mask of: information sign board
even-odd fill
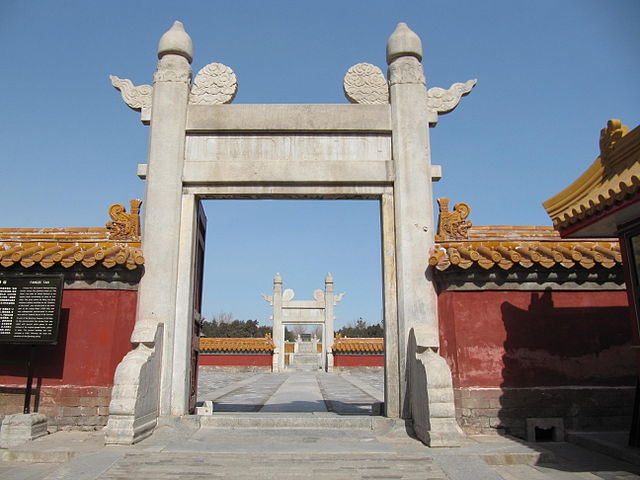
[[[0,343],[33,344],[56,344],[58,335],[60,310],[64,280],[64,275],[16,275],[12,276],[4,275],[0,276]]]

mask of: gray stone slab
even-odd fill
[[[275,393],[269,398],[260,411],[263,412],[322,412],[327,411],[324,399],[318,385],[315,373],[307,372],[297,372],[288,375],[285,381]]]
[[[322,373],[318,373],[316,379],[328,408],[332,411],[342,415],[370,415],[373,403],[377,402],[382,395],[372,396],[358,386],[347,376]]]

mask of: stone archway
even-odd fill
[[[450,112],[476,81],[427,90],[422,65],[422,46],[419,37],[401,22],[387,42],[388,81],[379,68],[369,64],[356,64],[345,75],[344,90],[352,105],[231,105],[238,84],[231,68],[215,62],[203,67],[191,83],[192,41],[179,21],[160,39],[158,50],[159,61],[153,85],[134,86],[130,81],[111,77],[129,107],[141,111],[143,123],[151,124],[148,164],[139,166],[139,175],[146,180],[143,244],[146,261],[145,274],[139,286],[137,320],[131,340],[134,348],[122,361],[116,372],[107,433],[107,443],[124,444],[138,441],[151,433],[159,416],[183,415],[189,412],[193,324],[196,318],[198,222],[201,200],[213,198],[295,198],[330,199],[363,198],[380,200],[385,324],[385,416],[412,419],[416,431],[425,444],[441,446],[455,444],[461,434],[455,420],[450,370],[438,353],[438,325],[435,292],[426,263],[434,241],[432,179],[439,179],[439,167],[430,164],[429,128],[437,123],[438,114]]]
[[[333,289],[333,278],[330,273],[326,275],[324,283],[324,290],[314,290],[314,300],[294,300],[295,292],[291,289],[283,290],[283,283],[282,278],[278,272],[273,279],[273,291],[271,295],[261,294],[264,298],[273,308],[272,320],[273,324],[273,339],[275,346],[273,362],[273,372],[283,371],[285,367],[284,354],[284,328],[288,325],[322,325],[322,352],[321,356],[322,368],[326,371],[330,371],[333,366],[333,358],[330,344],[333,338],[334,328],[334,306],[342,299],[343,293],[336,295]]]

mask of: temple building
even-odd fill
[[[617,119],[612,119],[600,133],[600,156],[572,184],[543,204],[562,238],[615,236],[619,238],[629,301],[631,309],[628,321],[632,336],[635,355],[629,362],[633,362],[636,388],[633,416],[630,426],[630,446],[640,446],[640,357],[638,348],[640,344],[639,302],[640,246],[640,126],[631,131]]]
[[[439,226],[436,246],[429,260],[437,288],[441,353],[446,359],[452,371],[457,421],[469,433],[485,433],[497,430],[535,441],[537,432],[553,430],[553,438],[562,438],[564,430],[622,429],[629,423],[633,396],[634,374],[631,345],[632,338],[619,243],[616,238],[592,239],[564,239],[551,227],[521,226],[474,226],[469,220],[470,206],[458,202],[450,212],[447,199],[441,197]]]

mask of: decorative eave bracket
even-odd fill
[[[343,81],[343,89],[346,97],[351,103],[362,104],[389,104],[389,84],[382,71],[379,67],[368,63],[359,63],[348,69]],[[478,82],[476,78],[463,83],[454,83],[447,89],[436,87],[428,88],[427,93],[426,109],[433,114],[429,120],[431,125],[436,125],[438,115],[449,113],[453,111],[459,103],[462,97],[468,95]]]
[[[238,82],[235,74],[231,68],[221,63],[210,63],[201,69],[196,76],[191,86],[189,97],[189,104],[200,105],[214,105],[231,103],[237,94]],[[153,92],[153,85],[135,85],[128,79],[123,79],[114,75],[110,75],[111,84],[121,92],[123,101],[132,109],[141,112],[141,120],[143,124],[150,124]]]

